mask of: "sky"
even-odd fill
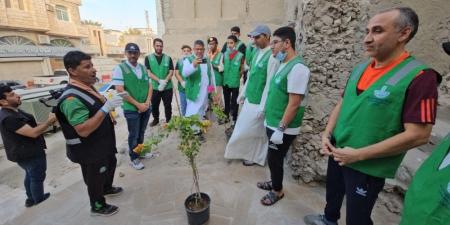
[[[150,26],[154,32],[157,32],[157,25],[155,0],[81,0],[82,4],[80,8],[80,15],[82,20],[91,20],[101,22],[104,29],[109,29],[124,30],[130,27],[137,28],[146,28],[145,10],[148,10],[149,14]]]

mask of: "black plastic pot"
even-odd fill
[[[204,200],[206,204],[204,208],[195,211],[188,208],[188,203],[195,200],[194,199],[195,193],[188,196],[186,200],[185,201],[185,208],[187,213],[188,221],[189,225],[202,225],[206,223],[209,219],[210,215],[210,203],[211,201],[209,196],[205,193],[200,193],[202,199]]]

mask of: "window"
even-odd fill
[[[56,13],[58,20],[67,21],[69,21],[69,17],[68,12],[66,7],[60,5],[56,5],[55,8]]]
[[[4,37],[0,37],[0,46],[5,45],[35,45],[35,43],[31,40],[27,38],[20,36],[2,36]]]
[[[70,41],[63,39],[54,39],[50,41],[50,43],[52,46],[65,47],[74,47],[74,46]]]
[[[7,8],[11,8],[11,1],[9,0],[5,0],[5,7]]]

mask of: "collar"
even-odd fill
[[[140,69],[139,64],[138,62],[136,65],[137,66],[133,66],[128,60],[126,60],[126,64],[130,66],[131,68],[136,69]]]

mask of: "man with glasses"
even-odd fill
[[[209,59],[205,55],[205,46],[204,42],[200,40],[195,40],[193,47],[194,54],[183,61],[183,69],[182,74],[186,79],[186,92],[187,103],[186,116],[199,115],[201,119],[204,117],[208,104],[208,86],[215,87],[214,74],[214,70]]]
[[[134,43],[128,43],[125,48],[125,52],[127,60],[116,67],[113,72],[113,85],[115,85],[117,92],[127,94],[123,97],[124,101],[122,106],[127,123],[129,135],[128,136],[129,154],[131,161],[131,165],[134,169],[139,170],[145,168],[139,158],[152,158],[154,154],[150,153],[140,154],[142,147],[145,132],[149,119],[151,111],[152,86],[146,70],[144,66],[138,62],[140,51],[138,46]]]

